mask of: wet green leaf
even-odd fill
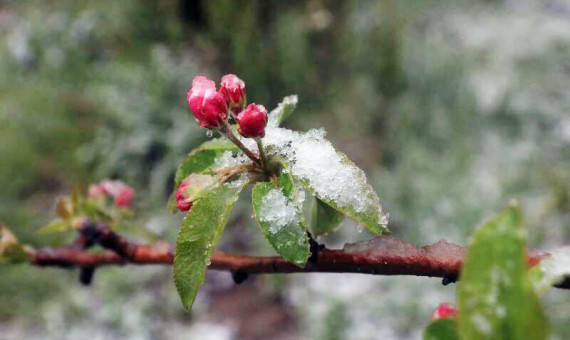
[[[428,325],[424,332],[423,336],[423,340],[459,340],[459,337],[457,333],[457,323],[455,319],[449,318],[446,318],[434,321]]]
[[[548,325],[537,297],[527,275],[525,245],[525,235],[521,224],[521,215],[518,208],[510,207],[475,232],[473,240],[466,253],[458,290],[459,312],[459,333],[462,339],[510,339],[531,340],[546,339],[548,335]]]
[[[238,151],[237,147],[230,141],[225,138],[220,138],[207,141],[191,152],[180,165],[175,175],[173,191],[168,206],[169,211],[176,212],[176,207],[175,192],[182,182],[182,180],[191,174],[196,173],[206,173],[210,168],[214,166],[217,158],[221,156],[227,151]]]
[[[297,95],[291,95],[285,97],[281,103],[279,103],[277,107],[269,113],[268,118],[268,122],[267,127],[277,127],[293,112],[296,107],[298,100]]]
[[[298,200],[292,177],[288,174],[283,173],[277,178],[276,188],[272,182],[260,182],[255,185],[252,192],[252,202],[254,214],[256,221],[260,227],[263,234],[279,254],[288,261],[293,263],[301,267],[305,265],[307,260],[310,255],[309,244],[303,213]]]
[[[344,215],[319,199],[316,198],[311,209],[311,220],[310,224],[312,233],[314,237],[321,235],[326,234],[335,230],[338,228],[344,219]]]
[[[231,211],[242,189],[248,184],[247,180],[241,179],[235,182],[224,184],[207,193],[198,201],[194,205],[185,218],[180,229],[177,241],[174,263],[174,281],[185,308],[190,309],[198,291],[205,279],[205,272],[210,263],[210,258],[222,234]]]

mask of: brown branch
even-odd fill
[[[305,268],[301,268],[277,256],[263,257],[231,255],[221,252],[214,253],[211,259],[210,269],[234,272],[237,283],[249,274],[294,273],[312,272],[335,273],[356,273],[380,275],[411,275],[444,278],[444,283],[455,282],[459,276],[465,248],[442,240],[432,245],[420,247],[393,237],[378,237],[371,240],[347,245],[337,250],[323,249],[319,251],[315,261],[309,262]],[[116,265],[135,264],[139,265],[154,264],[172,264],[174,258],[172,248],[167,242],[160,242],[155,245],[139,245],[126,240],[105,226],[97,225],[84,226],[80,235],[109,250],[97,253],[90,253],[78,247],[67,247],[55,249],[44,248],[35,250],[30,253],[30,262],[35,265],[46,266],[93,268],[106,265]],[[550,254],[538,251],[528,251],[528,266],[535,265]],[[570,280],[567,280],[556,287],[570,289]]]

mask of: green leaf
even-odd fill
[[[232,208],[243,188],[250,182],[240,179],[237,181],[221,185],[208,193],[195,203],[185,218],[180,229],[177,241],[174,263],[174,281],[185,308],[190,309],[198,291],[205,279],[205,272],[210,263],[210,258],[222,234]]]
[[[540,263],[529,270],[529,277],[538,295],[542,295],[554,285],[560,283],[565,279],[570,278],[570,246],[566,246],[554,250],[550,252],[550,256],[540,261]]]
[[[298,98],[297,95],[291,95],[285,97],[281,103],[279,103],[277,107],[269,113],[268,118],[268,122],[267,127],[278,127],[295,109],[298,102]]]
[[[69,221],[58,219],[56,219],[48,224],[36,230],[36,233],[41,234],[48,234],[66,231],[66,230],[71,229],[71,225]]]
[[[458,289],[459,311],[459,333],[462,339],[523,339],[528,340],[548,338],[548,325],[537,297],[527,275],[525,247],[525,235],[522,229],[520,211],[514,207],[510,207],[475,232],[472,242],[466,253],[461,274],[461,279]]]
[[[459,340],[459,337],[457,333],[457,323],[455,319],[449,318],[446,318],[434,321],[428,325],[424,332],[423,337],[424,340]]]
[[[277,188],[270,182],[260,182],[255,185],[252,192],[252,202],[255,219],[260,227],[263,234],[279,254],[288,261],[303,268],[310,254],[309,243],[302,210],[298,201],[292,177],[288,174],[283,173],[276,179]]]
[[[311,209],[311,221],[310,225],[313,236],[317,236],[329,233],[337,229],[340,225],[344,219],[344,215],[319,199],[316,198]]]
[[[192,151],[180,165],[175,175],[173,191],[169,201],[168,208],[170,212],[176,212],[176,206],[175,193],[184,178],[193,173],[204,173],[209,171],[209,169],[215,166],[216,159],[221,156],[227,151],[236,151],[239,149],[233,143],[225,138],[220,138],[207,141]]]
[[[387,216],[383,212],[377,195],[372,187],[367,181],[365,173],[360,169],[343,154],[337,151],[328,140],[324,139],[324,130],[311,130],[306,133],[302,133],[280,128],[268,128],[262,142],[270,158],[277,158],[290,165],[292,176],[314,196],[343,214],[355,220],[376,235],[388,234],[387,223]]]

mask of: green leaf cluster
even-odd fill
[[[266,142],[270,144],[262,150],[267,157],[265,166],[257,168],[257,172],[252,170],[257,164],[238,163],[229,165],[219,160],[228,156],[247,161],[242,150],[228,139],[222,138],[214,139],[204,143],[190,153],[179,166],[174,179],[174,188],[169,204],[169,210],[174,212],[176,208],[175,192],[184,180],[195,174],[205,174],[217,176],[218,184],[203,189],[183,221],[178,238],[174,263],[174,281],[185,307],[190,309],[198,291],[204,280],[204,276],[214,249],[223,231],[231,210],[241,191],[250,183],[255,182],[252,192],[252,206],[255,219],[262,233],[278,254],[288,261],[303,268],[311,254],[309,244],[309,227],[315,237],[335,230],[347,216],[352,218],[375,234],[382,234],[388,232],[380,218],[381,209],[378,198],[366,180],[365,174],[344,155],[335,150],[331,154],[332,161],[340,165],[341,176],[353,176],[358,186],[366,189],[363,196],[367,198],[367,204],[364,208],[342,201],[342,195],[337,199],[320,190],[314,184],[318,182],[320,174],[308,175],[296,168],[294,153],[276,154],[271,135],[294,133],[289,130],[278,128],[279,124],[292,113],[297,103],[297,96],[287,96],[269,115],[266,137],[258,144],[238,136],[241,142],[256,153]],[[310,226],[306,222],[303,202],[305,189],[316,198],[311,211]],[[285,142],[285,148],[306,139],[300,133],[298,141]],[[322,140],[325,146],[333,148],[329,141]],[[233,169],[247,169],[234,174]],[[341,188],[349,193],[353,187]],[[237,127],[231,126],[229,130],[235,131]],[[222,174],[233,174],[224,178]]]

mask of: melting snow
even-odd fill
[[[246,155],[240,152],[235,155],[230,151],[225,151],[224,153],[215,159],[213,167],[218,168],[223,168],[230,167],[243,164],[249,161]]]
[[[270,155],[284,157],[289,163],[294,174],[309,185],[313,189],[317,196],[336,202],[342,208],[349,208],[359,213],[378,214],[378,223],[385,226],[388,221],[387,216],[383,213],[377,196],[373,189],[367,182],[365,173],[337,152],[330,142],[325,139],[325,131],[321,129],[312,129],[305,133],[297,132],[281,128],[267,128],[265,137],[262,142]]]
[[[293,203],[289,201],[283,193],[281,188],[270,190],[262,199],[259,215],[260,221],[270,224],[269,233],[275,234],[278,232],[284,227],[288,225],[295,225],[300,223],[300,221],[297,210]]]
[[[541,261],[540,265],[543,272],[544,272],[545,278],[548,282],[557,283],[566,277],[570,275],[570,246],[566,246],[561,248],[556,249],[551,252],[551,256]]]

